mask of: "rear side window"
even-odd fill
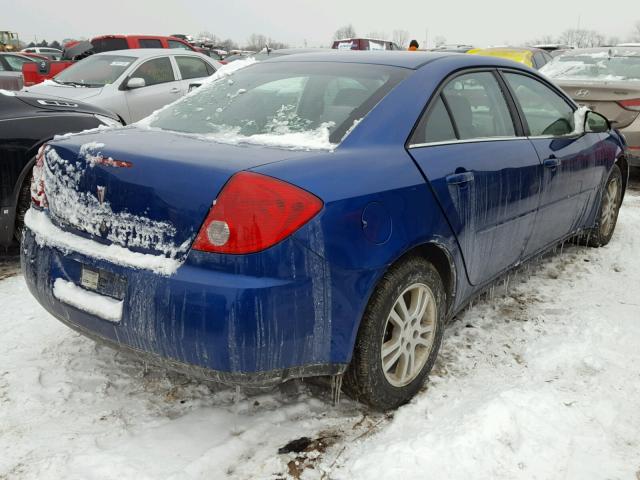
[[[160,40],[156,39],[139,39],[139,47],[142,48],[162,48],[162,44]]]
[[[183,80],[206,77],[210,75],[209,70],[206,63],[201,59],[193,57],[181,56],[175,57]]]
[[[170,82],[175,80],[173,69],[169,57],[161,57],[163,58],[158,58],[147,61],[140,66],[136,70],[132,75],[132,77],[144,79],[146,86],[156,85],[158,84]]]
[[[517,100],[524,115],[531,136],[558,136],[570,134],[574,129],[574,120],[573,109],[561,96],[542,83],[528,76],[514,73],[505,73],[505,77],[511,88]]]
[[[122,38],[103,38],[101,39],[95,39],[91,41],[93,47],[94,53],[98,53],[110,51],[120,50],[129,48],[126,39]]]
[[[450,81],[443,90],[442,95],[452,117],[459,139],[464,140],[468,139],[515,136],[515,130],[509,110],[501,89],[494,75],[489,72],[479,72],[461,75]]]
[[[452,141],[457,139],[454,128],[441,96],[440,94],[435,100],[427,115],[422,118],[411,141],[414,144],[440,142]]]

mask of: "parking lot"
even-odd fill
[[[503,285],[455,318],[447,330],[443,350],[428,385],[411,403],[390,414],[375,413],[343,396],[337,406],[332,405],[330,387],[294,381],[264,392],[229,389],[149,367],[98,345],[59,324],[28,294],[15,257],[2,260],[0,288],[2,350],[0,356],[0,479],[96,478],[303,478],[320,479],[421,478],[429,470],[447,478],[634,478],[640,473],[640,425],[638,372],[640,332],[637,295],[632,287],[640,281],[640,264],[633,252],[640,248],[640,188],[636,177],[621,210],[618,228],[611,244],[598,250],[569,245],[537,262],[524,266]]]

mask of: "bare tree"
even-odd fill
[[[440,35],[435,37],[435,46],[438,47],[446,45],[447,40],[445,36]]]
[[[378,31],[371,31],[366,35],[368,38],[382,40],[386,40],[388,39],[388,35],[384,32]]]
[[[605,42],[605,37],[595,30],[575,29],[569,29],[562,33],[559,39],[561,43],[573,46],[577,48],[585,48],[602,46]]]
[[[409,32],[406,30],[394,30],[392,34],[392,41],[402,48],[406,48],[409,40]]]
[[[259,51],[263,49],[267,45],[268,41],[267,37],[261,34],[257,34],[253,33],[247,41],[246,50]]]
[[[556,38],[551,35],[544,35],[536,38],[526,43],[529,45],[546,45],[559,43],[557,38]]]
[[[634,26],[630,40],[633,42],[640,42],[640,21],[637,21]]]
[[[356,37],[356,32],[352,24],[349,24],[344,26],[337,29],[334,34],[334,39],[336,40]]]

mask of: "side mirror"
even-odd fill
[[[141,88],[146,86],[146,81],[142,78],[137,77],[133,77],[128,80],[126,85],[127,89],[136,89]]]
[[[605,133],[611,131],[611,126],[609,120],[604,116],[596,112],[592,111],[588,111],[585,117],[584,124],[584,132],[589,133]]]

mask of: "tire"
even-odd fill
[[[422,258],[412,257],[393,267],[384,275],[368,303],[358,332],[352,360],[344,378],[345,392],[355,399],[381,410],[394,409],[410,400],[421,388],[435,361],[441,344],[445,321],[445,293],[442,279],[433,265]],[[383,364],[383,343],[387,353]],[[413,368],[410,360],[413,356]],[[425,312],[421,316],[419,310]]]
[[[27,211],[30,207],[31,199],[31,175],[27,175],[24,181],[18,196],[18,201],[16,207],[16,216],[14,232],[14,236],[17,242],[21,243],[23,228],[24,230],[24,218]]]
[[[614,233],[622,198],[622,175],[618,165],[614,165],[602,190],[601,197],[600,206],[595,226],[586,233],[586,244],[591,247],[600,247],[608,244]]]

